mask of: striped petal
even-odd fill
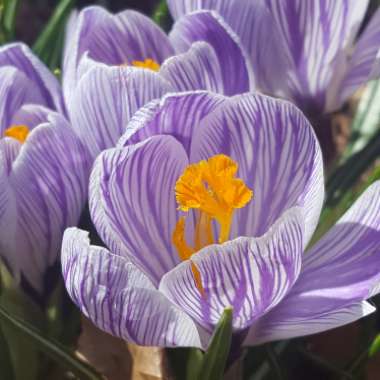
[[[287,306],[284,300],[279,306],[275,308],[262,318],[259,322],[252,326],[244,343],[247,346],[256,345],[271,341],[287,339],[314,334],[342,326],[356,321],[374,312],[377,309],[369,303],[364,301],[352,304],[340,309],[325,313],[320,313],[316,307],[309,310],[309,315],[301,316],[295,316]]]
[[[9,231],[15,231],[17,222],[17,216],[15,199],[13,190],[9,182],[9,176],[12,164],[20,149],[20,145],[17,140],[10,138],[2,138],[0,141],[0,257],[2,262],[6,264],[7,268],[12,272],[17,266],[17,256],[7,254],[13,247],[13,243],[9,237]]]
[[[221,94],[225,93],[223,84],[223,73],[224,67],[221,66],[215,51],[207,42],[195,42],[186,53],[173,56],[165,61],[160,70],[160,74],[166,78],[173,86],[176,91],[207,90]]]
[[[34,85],[35,91],[41,93],[44,100],[43,104],[45,104],[50,108],[64,113],[64,108],[62,95],[59,83],[53,74],[49,70],[32,52],[29,47],[21,43],[11,43],[3,46],[0,50],[0,67],[5,66],[13,66],[22,72]]]
[[[380,8],[372,18],[369,24],[359,39],[356,45],[348,65],[347,73],[340,88],[339,99],[341,104],[359,87],[369,80],[380,76]]]
[[[98,29],[103,23],[107,22],[110,16],[106,10],[97,6],[91,6],[84,9],[80,12],[73,12],[68,21],[66,27],[63,56],[63,68],[62,79],[63,91],[66,104],[70,104],[72,93],[75,89],[79,77],[77,72],[79,63],[83,55],[89,51],[89,46],[90,36],[94,29]]]
[[[114,15],[110,14],[102,7],[94,7],[85,8],[72,23],[76,23],[76,27],[70,26],[70,33],[73,34],[71,43],[68,37],[68,44],[66,50],[65,69],[70,83],[64,95],[69,97],[69,92],[73,90],[76,81],[79,80],[75,71],[84,53],[87,52],[90,58],[95,61],[109,65],[118,65],[131,64],[134,60],[143,61],[149,58],[154,60],[160,64],[168,57],[173,54],[173,50],[167,37],[163,31],[151,20],[147,17],[137,12],[131,10],[127,10]]]
[[[31,132],[14,161],[6,183],[8,189],[12,196],[8,203],[8,219],[2,219],[2,227],[0,235],[1,250],[8,260],[14,262],[13,272],[18,279],[21,273],[36,290],[41,292],[43,287],[43,276],[47,268],[55,262],[58,256],[63,232],[65,228],[77,223],[87,195],[87,187],[89,167],[89,160],[85,151],[63,117],[52,113],[49,117],[47,123],[38,126]]]
[[[134,113],[152,99],[159,98],[171,90],[170,84],[152,71],[126,67],[111,67],[103,65],[93,68],[84,75],[72,95],[72,101],[69,110],[73,128],[80,137],[82,141],[88,148],[94,158],[103,150],[114,146],[125,130],[127,124]]]
[[[201,325],[210,331],[217,323],[226,307],[232,306],[234,314],[233,321],[233,327],[240,330],[248,327],[256,320],[280,302],[292,286],[297,278],[301,267],[301,258],[303,247],[303,223],[301,210],[295,208],[286,212],[265,235],[259,238],[239,238],[220,245],[210,245],[192,256],[190,261],[186,261],[164,276],[160,284],[160,289],[171,301],[177,305]],[[194,280],[194,265],[199,275],[201,286]]]
[[[204,41],[210,44],[214,49],[221,68],[223,82],[224,94],[231,95],[242,93],[252,90],[254,85],[253,73],[249,61],[237,35],[231,29],[217,14],[207,11],[201,11],[187,15],[176,22],[170,34],[170,39],[177,52],[182,53],[186,52],[194,42],[200,41]]]
[[[279,85],[285,93],[289,91],[296,102],[303,110],[316,112],[324,110],[326,102],[326,91],[332,81],[337,80],[336,76],[340,73],[335,68],[341,61],[344,50],[353,39],[363,19],[369,1],[344,0],[340,1],[332,0],[266,0],[270,11],[276,23],[291,65],[291,70],[284,73],[283,81]]]
[[[26,125],[31,131],[35,127],[48,121],[49,116],[52,111],[45,107],[40,105],[30,104],[25,104],[19,108],[15,114],[13,114],[12,118],[11,125]]]
[[[22,145],[18,140],[8,137],[4,137],[0,139],[0,146],[2,166],[2,175],[8,176],[12,168],[13,162],[17,156],[19,152]]]
[[[100,155],[95,163],[90,182],[90,208],[92,219],[101,238],[114,253],[129,258],[150,277],[154,284],[158,283],[163,274],[170,270],[180,261],[172,243],[172,234],[179,218],[179,213],[176,208],[174,185],[188,162],[185,152],[179,142],[172,137],[166,136],[156,136],[139,144],[120,149],[109,150]]]
[[[113,255],[106,249],[89,244],[88,233],[75,228],[71,228],[65,231],[62,250],[62,265],[64,278],[67,289],[72,299],[80,308],[82,312],[104,331],[138,345],[159,346],[164,347],[191,346],[200,347],[199,335],[195,325],[190,318],[173,305],[160,293],[156,290],[148,278],[132,264],[122,257]]]
[[[27,103],[44,104],[44,100],[42,94],[32,81],[21,71],[14,67],[8,66],[0,67],[0,96],[2,101],[0,103],[0,137],[3,135],[4,131],[12,125],[12,118],[21,106]]]
[[[297,306],[296,314],[309,309],[313,304],[321,312],[329,312],[353,303],[362,301],[380,292],[380,181],[368,188],[365,192],[329,232],[317,243],[311,249],[305,257],[301,274],[287,301]]]
[[[226,98],[216,94],[200,91],[194,92],[173,94],[169,94],[159,101],[149,104],[136,113],[127,127],[126,132],[120,140],[118,146],[124,146],[137,143],[155,135],[173,135],[182,145],[189,155],[191,142],[194,132],[199,127],[201,120],[214,111],[218,106],[224,102]]]
[[[364,193],[355,204],[327,234],[304,256],[301,273],[296,283],[282,302],[253,327],[247,340],[247,344],[257,344],[265,341],[282,339],[311,334],[350,323],[373,312],[375,308],[363,301],[380,292],[380,182],[376,182]]]
[[[192,140],[190,161],[197,162],[217,154],[223,153],[234,159],[239,165],[238,175],[253,191],[253,199],[242,209],[236,210],[233,228],[231,236],[262,236],[286,209],[296,206],[302,206],[306,223],[305,244],[309,241],[317,225],[324,197],[323,168],[320,148],[311,126],[306,119],[296,107],[289,103],[258,95],[247,94],[224,102],[218,109],[202,120]]]
[[[176,19],[195,11],[206,10],[216,11],[239,37],[245,51],[247,51],[250,61],[253,66],[253,70],[257,87],[271,93],[275,93],[278,89],[278,85],[282,78],[281,72],[287,70],[287,57],[276,26],[270,13],[267,8],[264,0],[247,1],[235,0],[222,1],[218,0],[168,0],[168,5],[172,15]]]

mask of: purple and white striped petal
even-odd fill
[[[228,155],[239,164],[238,176],[253,190],[253,198],[246,207],[236,210],[231,236],[262,236],[286,209],[299,205],[303,209],[306,227],[304,243],[307,244],[313,233],[318,222],[324,197],[323,166],[320,148],[312,128],[301,112],[290,103],[259,95],[248,94],[241,96],[237,96],[225,102],[207,117],[202,120],[193,137],[190,158],[191,163],[222,153]]]
[[[91,6],[84,9],[80,12],[75,11],[70,17],[66,27],[63,57],[63,65],[62,79],[63,91],[66,105],[70,105],[71,101],[71,95],[74,90],[79,79],[77,71],[79,63],[82,57],[89,49],[89,37],[93,31],[93,29],[97,29],[102,23],[109,19],[110,15],[105,9],[97,6]]]
[[[50,108],[62,112],[65,110],[60,86],[58,81],[45,65],[34,55],[30,48],[22,43],[11,43],[3,46],[0,50],[0,67],[7,66],[13,66],[22,72],[28,80],[34,83],[34,88],[37,93],[41,93],[43,100],[42,104],[44,104]]]
[[[3,135],[4,131],[12,125],[12,120],[13,116],[23,104],[29,103],[44,104],[44,100],[42,94],[32,81],[21,71],[14,67],[10,66],[0,67],[0,96],[1,100],[0,105],[0,137]]]
[[[0,139],[0,258],[6,265],[8,269],[12,272],[12,269],[16,267],[16,255],[7,255],[10,245],[12,248],[12,243],[10,238],[9,231],[15,231],[17,222],[15,198],[14,194],[9,182],[9,174],[11,169],[12,163],[20,148],[20,145],[18,141],[14,139],[5,137],[5,138]]]
[[[160,291],[201,325],[211,331],[217,323],[226,307],[232,306],[234,314],[233,319],[233,327],[240,330],[246,328],[281,301],[297,279],[301,266],[301,258],[303,250],[303,233],[304,229],[301,210],[294,208],[285,213],[264,236],[255,239],[242,237],[220,245],[213,245],[206,247],[191,257],[191,261],[185,261],[163,277],[160,286]],[[196,266],[202,286],[201,291],[194,278],[194,265]]]
[[[16,278],[22,273],[31,285],[38,291],[42,291],[42,281],[45,270],[55,262],[58,256],[62,237],[65,228],[77,223],[87,196],[88,175],[90,168],[89,158],[86,152],[63,117],[53,113],[49,117],[48,122],[33,129],[13,163],[7,179],[7,187],[12,194],[12,199],[8,205],[12,210],[8,214],[9,220],[2,219],[2,228],[0,237],[1,251],[9,261],[15,261],[12,270]]]
[[[303,263],[301,273],[296,283],[288,294],[278,306],[260,320],[257,325],[252,327],[246,344],[257,344],[266,341],[288,338],[311,334],[350,323],[374,311],[374,307],[363,301],[380,291],[380,182],[376,182],[364,193],[355,204],[340,220],[303,258]]]
[[[105,149],[113,147],[124,132],[129,121],[137,110],[153,99],[161,97],[171,89],[171,85],[159,75],[152,71],[129,67],[111,67],[104,65],[93,68],[82,77],[72,95],[72,100],[69,110],[72,126],[77,134],[88,148],[94,158]]]
[[[79,79],[76,71],[81,58],[85,52],[88,52],[88,57],[97,62],[115,66],[131,64],[134,60],[143,61],[150,58],[161,64],[167,57],[171,56],[174,52],[167,36],[154,22],[147,17],[135,11],[127,10],[114,15],[109,13],[101,7],[92,6],[84,9],[70,25],[70,33],[73,34],[72,41],[67,37],[68,44],[65,50],[65,64],[64,69],[66,73],[64,79],[69,81],[65,90],[66,102]],[[76,22],[76,28],[72,24]]]
[[[335,66],[340,63],[345,49],[352,41],[361,23],[368,5],[368,1],[344,0],[340,1],[332,0],[266,0],[269,9],[276,23],[291,65],[291,71],[285,72],[281,85],[285,94],[289,90],[297,104],[304,110],[324,111],[326,102],[326,91],[334,77],[339,73],[335,70]]]
[[[167,59],[161,67],[160,74],[168,80],[173,86],[176,91],[207,90],[213,92],[223,94],[225,93],[223,84],[223,73],[224,67],[223,63],[219,61],[214,49],[207,42],[195,42],[186,53],[173,56]]]
[[[99,156],[95,163],[90,182],[89,198],[90,210],[93,222],[100,236],[113,253],[126,257],[146,273],[156,286],[163,274],[172,269],[180,261],[177,253],[172,243],[172,234],[179,218],[179,212],[176,207],[174,186],[188,162],[186,154],[180,143],[171,136],[155,136],[141,143],[123,148],[106,151]]]
[[[26,125],[31,131],[35,127],[41,124],[48,122],[49,115],[51,114],[51,110],[43,106],[34,104],[26,104],[21,106],[12,117],[11,125]]]
[[[177,53],[185,53],[195,41],[204,41],[210,44],[215,51],[221,69],[223,80],[224,94],[229,95],[233,95],[247,92],[253,89],[254,83],[253,72],[248,58],[245,51],[241,45],[239,38],[223,20],[223,19],[213,12],[207,11],[200,11],[185,16],[176,22],[170,34],[170,39]]]
[[[72,299],[80,308],[82,312],[104,331],[138,345],[167,347],[188,346],[200,347],[200,339],[195,325],[189,317],[173,305],[160,293],[156,290],[148,278],[138,269],[124,258],[112,254],[104,248],[89,245],[88,233],[75,228],[66,229],[63,240],[62,255],[62,262],[63,274],[67,289]]]
[[[249,346],[261,344],[270,341],[287,339],[314,334],[342,326],[356,321],[374,312],[377,308],[365,301],[352,304],[340,309],[325,313],[320,313],[317,307],[310,308],[308,315],[300,316],[296,316],[291,309],[286,307],[286,302],[285,300],[272,310],[255,324],[251,328],[243,345]]]
[[[370,22],[356,44],[352,55],[348,63],[347,73],[344,79],[339,92],[339,97],[340,105],[362,85],[369,80],[380,76],[380,8],[372,18]]]
[[[253,70],[257,87],[269,93],[278,93],[278,84],[282,79],[282,72],[287,70],[288,65],[286,53],[273,18],[267,8],[265,0],[246,1],[236,0],[221,1],[219,0],[168,0],[168,5],[172,15],[176,19],[195,11],[206,10],[216,11],[239,37],[242,45],[248,54],[249,60],[253,66]]]
[[[187,154],[189,154],[191,142],[194,132],[199,127],[201,120],[211,113],[221,104],[227,99],[223,96],[203,91],[173,94],[169,94],[159,101],[153,102],[144,107],[136,113],[127,127],[126,132],[119,141],[118,146],[124,146],[137,143],[155,135],[170,135],[176,138],[183,146]]]
[[[13,162],[17,156],[19,152],[21,147],[21,143],[17,140],[13,138],[8,137],[4,137],[0,139],[0,153],[2,165],[2,171],[3,169],[2,175],[8,176],[11,170]]]
[[[380,292],[380,182],[376,182],[368,188],[350,209],[338,222],[319,242],[315,244],[305,256],[301,274],[296,284],[284,302],[288,304],[297,305],[296,309],[290,306],[294,311],[295,315],[311,308],[317,308],[321,313],[328,312],[344,307],[349,304],[365,300]]]

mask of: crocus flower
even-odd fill
[[[374,309],[366,300],[380,290],[380,183],[374,184],[324,237],[305,254],[305,250],[318,222],[324,196],[323,171],[320,148],[310,124],[293,104],[259,95],[247,94],[230,98],[206,92],[170,94],[146,106],[135,115],[117,146],[100,154],[95,163],[90,182],[90,208],[93,222],[107,248],[90,245],[87,232],[74,228],[65,231],[62,252],[63,273],[69,294],[85,315],[104,331],[141,345],[206,347],[210,335],[225,308],[232,307],[235,341],[248,345],[318,332],[348,323],[371,313]]]
[[[63,115],[64,109],[61,91],[57,80],[49,71],[33,54],[27,46],[17,43],[0,48],[0,121],[0,257],[17,281],[21,281],[41,294],[44,287],[44,275],[47,269],[54,264],[60,251],[61,240],[65,228],[77,224],[86,193],[86,177],[89,170],[89,161],[84,149]]]
[[[212,12],[206,11],[196,12],[185,17],[175,25],[168,37],[152,20],[137,12],[129,10],[113,15],[100,7],[92,6],[71,17],[67,31],[63,77],[63,84],[65,97],[73,127],[82,140],[89,148],[94,158],[102,150],[114,146],[123,133],[130,118],[139,108],[151,100],[160,97],[169,92],[205,89],[227,95],[242,93],[253,89],[253,75],[248,60],[237,36],[221,19]]]
[[[173,17],[178,18],[197,9],[209,9],[217,11],[240,37],[251,58],[259,88],[266,93],[283,97],[296,103],[305,113],[314,118],[321,114],[337,110],[356,89],[371,79],[380,76],[380,10],[377,11],[363,32],[358,37],[358,33],[370,0],[196,0],[167,0]]]

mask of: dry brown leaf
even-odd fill
[[[127,380],[132,379],[131,375],[132,371],[132,358],[124,341],[114,337],[102,331],[96,327],[86,318],[82,316],[82,331],[78,343],[78,350],[77,354],[91,365],[108,380]]]
[[[132,380],[173,380],[169,373],[167,364],[166,359],[165,351],[163,349],[155,347],[143,347],[135,345],[128,344],[129,351],[133,359]]]

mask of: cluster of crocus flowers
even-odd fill
[[[73,128],[95,158],[104,149],[113,147],[124,132],[127,124],[136,111],[150,101],[171,92],[198,90],[208,90],[229,96],[250,91],[254,88],[253,72],[239,38],[220,17],[209,11],[202,11],[189,14],[176,23],[168,36],[149,18],[137,12],[128,10],[115,14],[110,14],[104,8],[94,6],[86,8],[72,17],[68,25],[63,70],[63,87],[67,106]]]
[[[304,112],[313,117],[339,109],[352,93],[369,80],[380,75],[380,13],[379,9],[362,32],[358,34],[370,0],[230,0],[226,1],[214,0],[168,0],[169,9],[176,20],[191,12],[202,9],[214,10],[220,14],[231,27],[241,38],[242,44],[249,53],[259,88],[266,93],[286,98],[299,106]]]
[[[232,307],[235,341],[247,345],[319,332],[354,321],[374,311],[366,299],[379,292],[380,272],[380,184],[375,182],[328,233],[311,248],[304,252],[318,222],[324,197],[323,168],[320,148],[312,128],[301,112],[290,103],[254,94],[239,95],[231,98],[203,91],[166,95],[144,107],[131,120],[116,147],[103,152],[96,160],[91,177],[89,198],[92,220],[107,248],[90,245],[87,233],[74,227],[65,231],[62,252],[63,274],[69,294],[85,315],[104,331],[141,345],[207,347],[210,336],[225,308]]]
[[[44,290],[44,277],[48,268],[55,264],[59,255],[62,237],[65,228],[77,224],[86,195],[86,187],[89,168],[89,157],[84,148],[70,127],[66,119],[61,91],[58,81],[42,63],[36,58],[28,47],[22,44],[17,43],[8,45],[0,49],[0,90],[1,94],[0,157],[0,259],[17,281],[28,284],[28,289],[32,289],[41,295]]]

